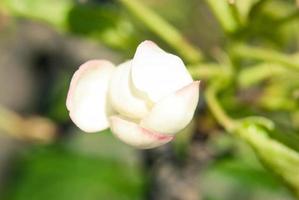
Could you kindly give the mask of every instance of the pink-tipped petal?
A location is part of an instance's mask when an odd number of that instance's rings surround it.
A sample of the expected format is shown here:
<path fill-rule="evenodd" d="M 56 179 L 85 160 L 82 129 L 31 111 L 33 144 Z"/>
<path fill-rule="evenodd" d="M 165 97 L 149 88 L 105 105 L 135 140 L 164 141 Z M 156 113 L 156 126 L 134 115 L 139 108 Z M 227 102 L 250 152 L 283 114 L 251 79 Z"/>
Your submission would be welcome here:
<path fill-rule="evenodd" d="M 156 147 L 164 144 L 172 140 L 173 136 L 166 135 L 153 131 L 148 130 L 139 126 L 139 125 L 134 122 L 124 119 L 118 116 L 112 116 L 110 118 L 111 130 L 119 139 L 128 144 L 141 149 L 147 149 Z"/>
<path fill-rule="evenodd" d="M 150 113 L 146 117 L 141 120 L 141 126 L 150 130 L 156 131 L 161 133 L 174 134 L 178 132 L 188 125 L 192 119 L 198 103 L 199 95 L 199 81 L 195 81 L 163 99 L 155 104 Z"/>
<path fill-rule="evenodd" d="M 115 68 L 113 64 L 108 61 L 102 60 L 91 60 L 81 65 L 75 73 L 72 78 L 68 94 L 66 103 L 68 109 L 70 113 L 70 117 L 75 124 L 81 129 L 86 132 L 95 132 L 103 130 L 109 127 L 109 122 L 107 117 L 107 113 L 109 108 L 107 101 L 106 102 L 107 96 L 108 86 L 112 73 Z"/>
<path fill-rule="evenodd" d="M 130 77 L 131 65 L 131 61 L 127 61 L 118 66 L 112 76 L 109 89 L 109 98 L 114 109 L 122 115 L 123 115 L 130 118 L 138 119 L 143 117 L 149 113 L 149 109 L 146 101 L 145 101 L 134 94 L 133 91 L 131 84 Z"/>
<path fill-rule="evenodd" d="M 193 81 L 185 66 L 183 62 L 179 57 L 172 54 L 166 52 L 161 49 L 154 43 L 150 41 L 144 41 L 138 46 L 132 62 L 132 68 L 131 72 L 133 85 L 138 92 L 142 95 L 148 98 L 153 102 L 156 102 L 162 98 L 172 93 Z"/>

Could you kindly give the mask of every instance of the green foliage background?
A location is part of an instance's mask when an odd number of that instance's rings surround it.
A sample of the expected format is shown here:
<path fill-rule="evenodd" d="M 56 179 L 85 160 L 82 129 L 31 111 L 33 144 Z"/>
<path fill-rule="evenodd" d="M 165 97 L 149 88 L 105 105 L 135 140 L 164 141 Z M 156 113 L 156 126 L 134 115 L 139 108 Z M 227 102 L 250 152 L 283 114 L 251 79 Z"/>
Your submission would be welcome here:
<path fill-rule="evenodd" d="M 217 0 L 193 1 L 174 0 L 152 1 L 119 0 L 115 1 L 88 1 L 84 2 L 69 0 L 4 0 L 0 5 L 0 10 L 12 18 L 12 24 L 24 19 L 45 24 L 64 35 L 75 35 L 97 43 L 103 44 L 117 52 L 121 57 L 126 58 L 133 55 L 137 44 L 144 39 L 154 40 L 167 50 L 178 54 L 183 58 L 194 78 L 204 80 L 206 86 L 202 93 L 212 114 L 225 129 L 226 133 L 215 136 L 209 144 L 214 150 L 222 155 L 207 167 L 200 175 L 201 188 L 204 199 L 293 199 L 299 195 L 299 134 L 299 21 L 299 13 L 294 0 L 236 0 L 235 4 Z M 98 135 L 75 134 L 65 137 L 50 145 L 31 145 L 12 162 L 11 175 L 1 193 L 6 200 L 50 199 L 144 199 L 148 189 L 148 172 L 144 171 L 141 159 L 143 154 L 114 140 L 108 131 Z M 48 101 L 49 107 L 44 114 L 52 119 L 58 124 L 68 123 L 68 117 L 64 104 L 70 74 L 70 70 L 64 70 L 57 79 Z M 178 152 L 183 151 L 188 144 L 188 138 L 179 135 L 174 145 Z"/>

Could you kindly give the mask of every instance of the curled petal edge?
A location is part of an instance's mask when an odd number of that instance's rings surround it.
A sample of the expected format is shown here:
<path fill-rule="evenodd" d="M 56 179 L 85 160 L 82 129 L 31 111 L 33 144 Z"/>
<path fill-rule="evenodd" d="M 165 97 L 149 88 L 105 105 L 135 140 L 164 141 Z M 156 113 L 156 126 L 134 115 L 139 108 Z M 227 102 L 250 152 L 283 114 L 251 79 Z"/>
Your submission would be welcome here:
<path fill-rule="evenodd" d="M 174 136 L 162 134 L 158 132 L 149 130 L 144 128 L 140 126 L 136 123 L 122 118 L 118 116 L 113 116 L 111 117 L 110 118 L 110 125 L 112 133 L 122 141 L 128 144 L 141 149 L 147 149 L 156 147 L 167 143 L 171 141 L 174 137 Z"/>
<path fill-rule="evenodd" d="M 67 96 L 66 103 L 67 108 L 69 112 L 70 117 L 75 124 L 82 130 L 86 132 L 95 132 L 103 130 L 109 127 L 109 124 L 107 116 L 107 112 L 109 111 L 110 107 L 106 101 L 107 97 L 107 92 L 109 80 L 115 67 L 111 62 L 104 60 L 91 60 L 82 64 L 79 68 L 74 74 L 72 78 Z"/>
<path fill-rule="evenodd" d="M 175 134 L 184 128 L 189 124 L 192 119 L 198 103 L 199 95 L 199 89 L 200 81 L 194 81 L 159 101 L 154 105 L 150 113 L 144 118 L 140 122 L 141 126 L 146 128 L 150 130 L 157 131 L 162 133 L 171 134 Z"/>

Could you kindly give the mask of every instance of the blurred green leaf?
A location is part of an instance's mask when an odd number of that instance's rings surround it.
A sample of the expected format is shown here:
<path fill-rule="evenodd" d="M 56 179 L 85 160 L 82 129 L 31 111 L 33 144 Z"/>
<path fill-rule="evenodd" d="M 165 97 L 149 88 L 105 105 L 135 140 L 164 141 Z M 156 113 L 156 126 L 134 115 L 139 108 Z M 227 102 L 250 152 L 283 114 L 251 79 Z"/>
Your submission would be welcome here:
<path fill-rule="evenodd" d="M 130 23 L 124 19 L 119 10 L 118 10 L 112 6 L 98 6 L 86 4 L 86 5 L 79 4 L 73 6 L 67 16 L 68 22 L 68 29 L 73 33 L 89 36 L 93 38 L 98 38 L 102 41 L 114 47 L 124 48 L 128 48 L 129 43 L 132 37 L 132 28 Z"/>
<path fill-rule="evenodd" d="M 23 1 L 15 0 L 4 0 L 4 4 L 8 10 L 14 14 L 14 15 L 21 16 L 44 21 L 60 29 L 67 26 L 67 19 L 66 17 L 68 13 L 72 9 L 73 5 L 72 0 L 21 0 Z"/>
<path fill-rule="evenodd" d="M 121 11 L 115 5 L 87 4 L 80 4 L 70 0 L 21 0 L 23 1 L 15 0 L 5 0 L 4 3 L 8 11 L 17 16 L 33 19 L 45 22 L 59 30 L 68 31 L 78 34 L 83 35 L 99 40 L 112 47 L 121 49 L 128 48 L 132 41 L 135 45 L 133 31 L 131 24 L 124 18 Z"/>
<path fill-rule="evenodd" d="M 280 180 L 275 178 L 269 170 L 267 170 L 261 165 L 252 149 L 242 141 L 230 135 L 221 135 L 221 137 L 215 137 L 213 143 L 221 143 L 225 142 L 225 149 L 223 149 L 223 143 L 221 149 L 217 148 L 218 151 L 222 149 L 221 152 L 229 150 L 229 153 L 224 156 L 222 156 L 214 162 L 209 165 L 202 173 L 200 181 L 202 190 L 204 194 L 204 199 L 231 200 L 231 199 L 254 200 L 282 200 L 293 199 L 290 193 Z"/>
<path fill-rule="evenodd" d="M 6 191 L 6 199 L 11 200 L 37 200 L 46 199 L 64 200 L 68 199 L 77 200 L 87 199 L 89 200 L 96 199 L 127 200 L 142 199 L 143 184 L 141 172 L 137 166 L 133 167 L 119 161 L 105 158 L 104 159 L 75 154 L 68 151 L 59 146 L 55 145 L 54 146 L 33 148 L 30 152 L 26 153 L 21 160 L 15 166 L 13 170 L 14 174 Z"/>
<path fill-rule="evenodd" d="M 275 140 L 270 138 L 266 130 L 260 126 L 254 123 L 250 122 L 243 122 L 241 126 L 237 131 L 238 135 L 252 146 L 256 153 L 260 159 L 265 165 L 279 176 L 280 176 L 299 198 L 299 175 L 298 171 L 299 161 L 299 153 L 292 149 Z"/>

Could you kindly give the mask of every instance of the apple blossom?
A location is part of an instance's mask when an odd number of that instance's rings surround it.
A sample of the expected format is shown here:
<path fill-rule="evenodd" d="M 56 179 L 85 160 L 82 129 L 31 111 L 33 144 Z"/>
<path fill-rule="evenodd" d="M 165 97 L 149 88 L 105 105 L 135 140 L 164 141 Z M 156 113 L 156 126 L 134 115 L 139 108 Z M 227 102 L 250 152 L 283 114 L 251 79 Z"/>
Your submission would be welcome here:
<path fill-rule="evenodd" d="M 91 60 L 81 65 L 72 78 L 67 98 L 66 104 L 72 121 L 81 129 L 86 132 L 94 132 L 101 131 L 110 127 L 113 134 L 126 143 L 139 148 L 153 148 L 171 141 L 174 137 L 174 135 L 187 126 L 192 119 L 198 102 L 199 92 L 199 81 L 193 81 L 182 60 L 175 55 L 166 52 L 150 41 L 144 41 L 138 47 L 132 60 L 128 60 L 117 67 L 109 61 L 103 60 Z"/>

